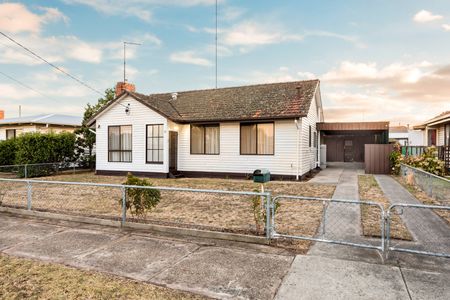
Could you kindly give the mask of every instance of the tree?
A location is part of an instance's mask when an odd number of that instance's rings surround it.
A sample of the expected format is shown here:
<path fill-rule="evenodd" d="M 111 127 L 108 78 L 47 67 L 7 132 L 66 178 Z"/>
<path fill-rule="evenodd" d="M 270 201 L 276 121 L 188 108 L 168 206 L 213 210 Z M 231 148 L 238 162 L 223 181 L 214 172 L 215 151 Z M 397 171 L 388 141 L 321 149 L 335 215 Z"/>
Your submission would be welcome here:
<path fill-rule="evenodd" d="M 86 164 L 91 168 L 93 168 L 95 160 L 95 155 L 93 155 L 93 150 L 96 139 L 95 133 L 91 131 L 92 129 L 86 124 L 100 109 L 106 105 L 115 98 L 115 92 L 113 88 L 105 89 L 105 96 L 99 99 L 95 105 L 87 104 L 83 117 L 82 127 L 74 132 L 77 134 L 77 145 L 78 151 L 82 154 L 86 154 L 87 149 L 87 155 L 83 155 L 83 159 Z"/>

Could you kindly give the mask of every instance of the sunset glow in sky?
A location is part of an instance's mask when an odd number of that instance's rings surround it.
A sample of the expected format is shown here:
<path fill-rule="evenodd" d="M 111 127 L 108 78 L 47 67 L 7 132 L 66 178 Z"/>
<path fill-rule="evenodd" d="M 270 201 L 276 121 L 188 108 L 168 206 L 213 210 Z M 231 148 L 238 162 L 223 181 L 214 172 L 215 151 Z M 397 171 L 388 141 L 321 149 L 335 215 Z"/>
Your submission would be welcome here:
<path fill-rule="evenodd" d="M 218 81 L 219 87 L 320 78 L 326 121 L 357 121 L 388 120 L 394 124 L 415 124 L 450 109 L 450 1 L 436 0 L 422 1 L 414 0 L 344 1 L 289 1 L 253 1 L 219 0 L 219 16 Z M 130 46 L 128 53 L 128 80 L 135 83 L 140 93 L 169 92 L 194 89 L 213 88 L 215 83 L 214 53 L 215 23 L 215 0 L 56 0 L 42 1 L 0 2 L 0 30 L 47 59 L 101 91 L 114 86 L 123 76 L 123 41 L 140 42 L 143 46 Z M 6 117 L 17 117 L 20 104 L 24 115 L 48 113 L 82 114 L 85 103 L 97 101 L 98 95 L 37 60 L 7 39 L 0 35 L 0 71 L 19 80 L 40 93 L 29 90 L 0 74 L 0 109 L 6 110 Z"/>

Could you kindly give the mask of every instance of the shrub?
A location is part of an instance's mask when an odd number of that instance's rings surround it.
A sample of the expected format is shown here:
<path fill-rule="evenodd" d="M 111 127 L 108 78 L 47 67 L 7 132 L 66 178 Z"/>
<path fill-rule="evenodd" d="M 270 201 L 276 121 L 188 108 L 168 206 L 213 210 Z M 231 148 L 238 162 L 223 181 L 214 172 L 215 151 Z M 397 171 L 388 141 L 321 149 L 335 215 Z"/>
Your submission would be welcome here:
<path fill-rule="evenodd" d="M 401 153 L 401 148 L 400 144 L 396 143 L 394 146 L 394 150 L 391 152 L 389 157 L 391 165 L 391 173 L 395 175 L 399 175 L 400 173 L 400 169 L 402 161 L 403 163 L 404 158 L 402 154 Z"/>
<path fill-rule="evenodd" d="M 47 134 L 35 133 L 27 133 L 15 139 L 16 147 L 15 164 L 34 164 L 60 162 L 70 162 L 76 160 L 76 151 L 75 142 L 76 138 L 73 133 L 63 133 L 57 134 L 51 133 Z M 55 166 L 51 165 L 45 166 L 30 166 L 28 169 L 28 177 L 46 176 L 55 172 Z M 23 177 L 24 170 L 21 168 L 19 172 L 19 176 Z"/>
<path fill-rule="evenodd" d="M 130 211 L 132 215 L 142 218 L 150 211 L 160 202 L 161 196 L 160 191 L 155 189 L 128 188 L 127 191 L 127 195 L 126 208 Z M 128 172 L 127 179 L 123 184 L 125 185 L 142 186 L 152 186 L 152 184 L 145 179 L 140 179 L 134 176 Z M 120 205 L 122 205 L 122 198 L 120 201 Z"/>
<path fill-rule="evenodd" d="M 432 146 L 428 147 L 422 155 L 421 160 L 417 163 L 419 168 L 420 168 L 427 172 L 440 176 L 444 176 L 446 171 L 445 169 L 445 165 L 444 161 L 438 159 L 438 151 L 436 147 Z"/>
<path fill-rule="evenodd" d="M 0 165 L 13 165 L 15 161 L 15 156 L 17 148 L 16 140 L 14 139 L 9 139 L 11 140 L 0 141 Z"/>

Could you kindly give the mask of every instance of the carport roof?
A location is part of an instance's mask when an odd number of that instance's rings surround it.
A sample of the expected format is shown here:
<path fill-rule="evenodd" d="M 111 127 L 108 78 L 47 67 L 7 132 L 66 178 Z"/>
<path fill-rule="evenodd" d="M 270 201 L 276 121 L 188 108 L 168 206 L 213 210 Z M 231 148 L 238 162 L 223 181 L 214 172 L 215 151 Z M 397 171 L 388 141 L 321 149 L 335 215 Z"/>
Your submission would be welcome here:
<path fill-rule="evenodd" d="M 357 131 L 380 130 L 389 130 L 389 122 L 385 121 L 379 122 L 331 122 L 317 123 L 318 130 L 325 131 Z"/>

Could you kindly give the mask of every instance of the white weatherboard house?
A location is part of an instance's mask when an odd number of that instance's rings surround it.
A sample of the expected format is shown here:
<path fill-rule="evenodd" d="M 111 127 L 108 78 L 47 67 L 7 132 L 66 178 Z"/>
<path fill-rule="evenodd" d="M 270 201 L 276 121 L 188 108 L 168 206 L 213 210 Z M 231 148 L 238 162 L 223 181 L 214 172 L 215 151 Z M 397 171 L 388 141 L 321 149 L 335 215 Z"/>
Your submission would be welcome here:
<path fill-rule="evenodd" d="M 134 92 L 134 85 L 119 83 L 116 99 L 99 111 L 88 123 L 96 130 L 97 160 L 96 164 L 97 174 L 122 174 L 129 172 L 138 175 L 169 177 L 180 173 L 186 176 L 235 177 L 245 177 L 251 175 L 255 169 L 268 168 L 273 176 L 294 179 L 306 174 L 319 165 L 319 136 L 316 129 L 316 123 L 323 122 L 323 114 L 319 80 L 300 81 L 225 88 L 145 95 Z"/>

